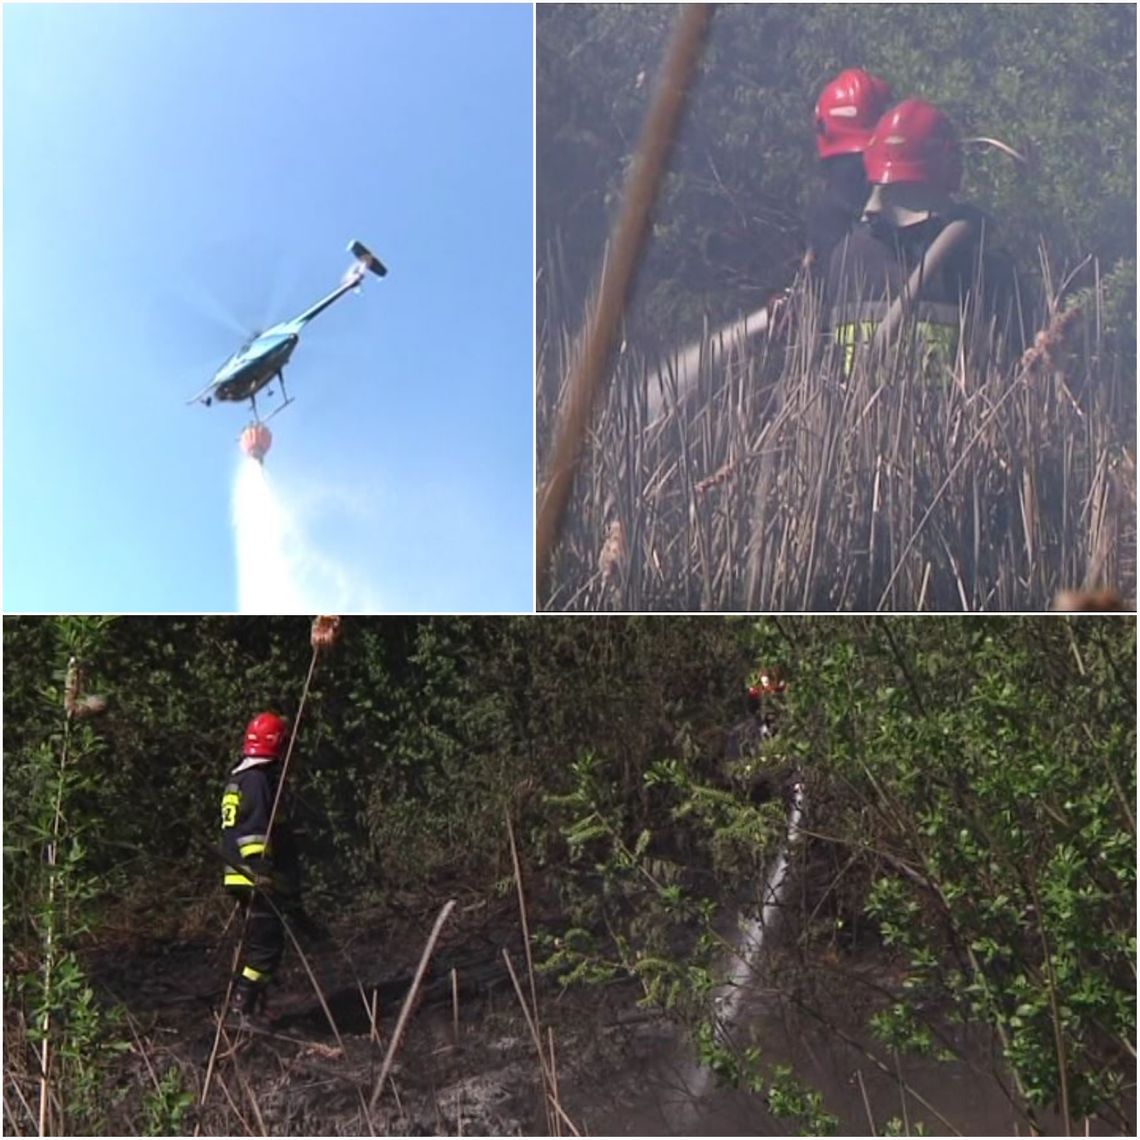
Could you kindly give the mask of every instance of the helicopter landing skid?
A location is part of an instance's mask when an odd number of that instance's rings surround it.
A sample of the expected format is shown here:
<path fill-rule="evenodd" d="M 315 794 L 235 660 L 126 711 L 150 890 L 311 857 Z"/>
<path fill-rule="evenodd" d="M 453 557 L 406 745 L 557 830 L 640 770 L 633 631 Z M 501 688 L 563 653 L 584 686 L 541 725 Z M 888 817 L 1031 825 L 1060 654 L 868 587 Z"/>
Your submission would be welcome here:
<path fill-rule="evenodd" d="M 259 423 L 266 423 L 282 411 L 294 401 L 294 398 L 287 398 L 282 402 L 264 419 L 256 418 L 256 408 L 255 411 L 255 417 Z"/>
<path fill-rule="evenodd" d="M 284 381 L 283 373 L 279 372 L 276 377 L 281 387 L 282 402 L 278 404 L 268 416 L 263 419 L 258 415 L 256 403 L 256 394 L 250 397 L 254 423 L 266 423 L 292 403 L 295 399 L 288 396 Z"/>

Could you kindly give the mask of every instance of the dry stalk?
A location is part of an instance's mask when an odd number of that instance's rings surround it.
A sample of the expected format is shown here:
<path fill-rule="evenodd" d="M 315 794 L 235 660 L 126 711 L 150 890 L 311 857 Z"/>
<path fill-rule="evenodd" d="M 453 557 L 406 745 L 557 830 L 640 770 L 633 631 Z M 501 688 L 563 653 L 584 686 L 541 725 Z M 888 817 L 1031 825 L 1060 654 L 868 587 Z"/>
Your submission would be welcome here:
<path fill-rule="evenodd" d="M 535 1034 L 541 1037 L 541 1025 L 537 1000 L 537 992 L 530 943 L 529 928 L 520 866 L 512 822 L 508 811 L 506 820 L 516 886 L 521 924 L 524 942 L 524 950 L 527 964 L 531 1003 L 528 1021 L 533 1020 Z M 541 1075 L 545 1083 L 547 1072 L 542 1064 L 541 1043 L 539 1043 L 540 1063 Z"/>
<path fill-rule="evenodd" d="M 861 1069 L 857 1068 L 855 1072 L 859 1086 L 862 1100 L 871 1136 L 877 1136 L 875 1124 L 863 1078 Z"/>
<path fill-rule="evenodd" d="M 9 1082 L 26 1115 L 33 1131 L 37 1126 L 37 1117 L 35 1112 L 32 1108 L 16 1080 L 9 1071 Z M 5 1107 L 15 1124 L 15 1120 L 8 1103 L 8 1098 L 5 1094 L 4 1102 Z M 21 1130 L 17 1127 L 14 1134 L 23 1134 Z"/>
<path fill-rule="evenodd" d="M 539 1063 L 542 1080 L 549 1107 L 561 1118 L 575 1136 L 579 1137 L 580 1133 L 563 1109 L 555 1093 L 557 1086 L 556 1078 L 550 1069 L 539 1030 L 528 1006 L 508 951 L 504 946 L 502 954 L 517 997 L 532 1037 Z"/>
<path fill-rule="evenodd" d="M 456 900 L 452 899 L 445 904 L 439 913 L 424 948 L 411 986 L 405 999 L 368 1106 L 368 1112 L 373 1111 L 387 1078 L 397 1050 L 402 1040 L 404 1030 L 422 983 L 423 977 L 442 928 L 447 918 L 456 904 Z"/>
<path fill-rule="evenodd" d="M 219 1085 L 228 1104 L 231 1110 L 241 1123 L 244 1135 L 253 1135 L 253 1129 L 240 1109 L 232 1093 L 224 1080 L 219 1080 Z"/>
<path fill-rule="evenodd" d="M 74 701 L 79 683 L 79 669 L 77 660 L 73 657 L 69 663 L 65 694 L 65 719 L 61 745 L 55 804 L 53 810 L 51 837 L 46 846 L 45 860 L 49 868 L 55 869 L 58 859 L 58 851 L 63 822 L 63 799 L 66 769 L 70 744 L 72 712 L 66 707 Z M 51 1099 L 51 1032 L 52 1028 L 51 1005 L 50 1000 L 45 1006 L 40 1028 L 41 1034 L 39 1089 L 38 1134 L 45 1137 L 49 1130 L 49 1106 Z M 56 904 L 58 876 L 49 872 L 47 908 L 48 919 L 44 940 L 43 991 L 50 999 L 56 958 Z M 62 1118 L 58 1131 L 64 1131 Z"/>
<path fill-rule="evenodd" d="M 269 1136 L 255 1093 L 239 1067 L 235 1066 L 235 1075 L 251 1107 L 260 1135 Z"/>
<path fill-rule="evenodd" d="M 548 1027 L 549 1063 L 553 1086 L 552 1095 L 555 1103 L 560 1103 L 559 1096 L 554 1036 L 552 1027 Z M 562 1136 L 561 1119 L 556 1113 L 554 1120 L 554 1135 Z"/>
<path fill-rule="evenodd" d="M 452 1021 L 453 1031 L 453 1039 L 456 1046 L 459 1046 L 459 1004 L 458 981 L 457 970 L 453 967 L 451 971 L 452 1009 L 453 1017 Z"/>

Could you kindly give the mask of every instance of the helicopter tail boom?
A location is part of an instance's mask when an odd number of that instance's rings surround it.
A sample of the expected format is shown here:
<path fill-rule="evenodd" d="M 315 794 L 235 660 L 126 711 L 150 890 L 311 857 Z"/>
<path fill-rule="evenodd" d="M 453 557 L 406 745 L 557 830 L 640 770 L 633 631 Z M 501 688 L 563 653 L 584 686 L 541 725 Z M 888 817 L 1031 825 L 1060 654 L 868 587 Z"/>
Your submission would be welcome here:
<path fill-rule="evenodd" d="M 384 277 L 387 273 L 387 269 L 381 261 L 361 242 L 354 240 L 348 245 L 348 250 L 356 259 L 360 265 L 380 277 Z"/>

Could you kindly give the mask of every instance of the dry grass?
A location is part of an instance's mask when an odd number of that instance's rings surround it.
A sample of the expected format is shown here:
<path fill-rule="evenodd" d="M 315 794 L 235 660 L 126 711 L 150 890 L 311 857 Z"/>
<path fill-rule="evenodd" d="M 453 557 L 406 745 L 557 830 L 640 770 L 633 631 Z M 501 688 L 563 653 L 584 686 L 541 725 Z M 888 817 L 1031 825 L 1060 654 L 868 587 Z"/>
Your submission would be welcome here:
<path fill-rule="evenodd" d="M 1085 291 L 1082 312 L 1052 300 L 1023 358 L 1003 369 L 962 352 L 953 366 L 923 367 L 904 335 L 887 359 L 858 355 L 853 373 L 844 380 L 837 348 L 822 334 L 813 297 L 799 289 L 796 326 L 780 341 L 734 339 L 718 352 L 706 336 L 699 368 L 683 377 L 623 352 L 607 400 L 595 418 L 554 561 L 546 609 L 826 611 L 875 610 L 1046 610 L 1059 590 L 1113 586 L 1132 604 L 1135 598 L 1135 365 L 1102 345 L 1098 291 Z M 539 343 L 538 438 L 545 443 L 572 347 L 569 335 L 544 332 Z"/>

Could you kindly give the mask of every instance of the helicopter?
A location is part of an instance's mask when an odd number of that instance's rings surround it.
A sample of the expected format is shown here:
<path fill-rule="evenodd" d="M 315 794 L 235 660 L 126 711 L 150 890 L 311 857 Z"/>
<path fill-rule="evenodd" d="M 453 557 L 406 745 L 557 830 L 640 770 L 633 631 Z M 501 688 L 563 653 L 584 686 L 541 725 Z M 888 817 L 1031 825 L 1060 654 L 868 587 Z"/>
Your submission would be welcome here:
<path fill-rule="evenodd" d="M 285 389 L 283 371 L 299 342 L 301 331 L 307 323 L 348 292 L 359 289 L 367 271 L 384 278 L 387 268 L 363 243 L 354 240 L 347 247 L 355 259 L 337 288 L 293 319 L 279 323 L 257 334 L 244 344 L 218 369 L 210 383 L 187 403 L 202 403 L 208 407 L 216 400 L 234 402 L 250 400 L 253 419 L 241 436 L 243 450 L 261 462 L 269 447 L 271 436 L 265 423 L 294 401 Z M 259 415 L 255 396 L 275 378 L 280 382 L 282 400 L 264 420 Z"/>

